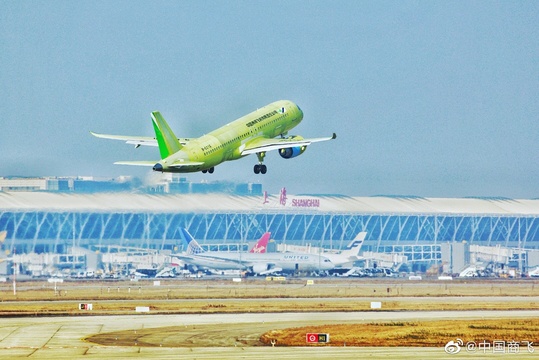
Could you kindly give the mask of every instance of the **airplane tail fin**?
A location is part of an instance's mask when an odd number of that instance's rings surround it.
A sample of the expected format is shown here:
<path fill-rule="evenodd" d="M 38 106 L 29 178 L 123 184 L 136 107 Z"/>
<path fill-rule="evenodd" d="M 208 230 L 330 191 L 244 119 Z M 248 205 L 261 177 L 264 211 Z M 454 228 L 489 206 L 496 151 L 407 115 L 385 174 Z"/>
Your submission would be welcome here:
<path fill-rule="evenodd" d="M 152 121 L 161 157 L 163 159 L 167 158 L 170 155 L 180 150 L 181 150 L 182 146 L 177 138 L 168 124 L 162 116 L 159 111 L 155 111 L 151 113 Z"/>
<path fill-rule="evenodd" d="M 181 228 L 183 229 L 180 229 L 180 233 L 181 237 L 187 245 L 187 254 L 190 255 L 197 254 L 205 252 L 205 251 L 185 228 Z"/>
<path fill-rule="evenodd" d="M 347 254 L 352 256 L 356 256 L 358 255 L 367 234 L 367 232 L 362 232 L 358 233 L 354 240 L 351 241 L 348 245 L 345 250 L 342 251 L 342 254 Z"/>
<path fill-rule="evenodd" d="M 263 235 L 257 242 L 249 252 L 252 253 L 266 253 L 267 247 L 267 245 L 270 239 L 271 233 L 267 232 L 263 234 Z"/>
<path fill-rule="evenodd" d="M 365 240 L 367 233 L 368 232 L 359 232 L 356 236 L 355 241 L 359 241 L 363 242 Z"/>

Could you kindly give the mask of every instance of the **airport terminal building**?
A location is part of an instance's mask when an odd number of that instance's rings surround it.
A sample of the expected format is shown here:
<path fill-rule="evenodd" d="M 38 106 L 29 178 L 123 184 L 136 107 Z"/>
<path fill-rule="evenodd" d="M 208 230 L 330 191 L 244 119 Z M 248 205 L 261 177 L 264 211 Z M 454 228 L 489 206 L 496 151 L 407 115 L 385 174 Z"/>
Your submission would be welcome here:
<path fill-rule="evenodd" d="M 308 245 L 333 249 L 341 249 L 362 230 L 368 233 L 362 250 L 377 252 L 403 254 L 411 261 L 430 263 L 440 261 L 440 246 L 445 243 L 463 242 L 476 245 L 539 249 L 539 200 L 519 200 L 505 199 L 390 197 L 300 196 L 288 195 L 284 188 L 279 195 L 241 196 L 221 194 L 173 194 L 105 193 L 83 194 L 44 192 L 0 192 L 0 231 L 6 230 L 8 234 L 2 246 L 4 250 L 19 253 L 67 252 L 70 247 L 83 247 L 105 252 L 118 247 L 179 251 L 185 248 L 178 229 L 186 227 L 200 243 L 213 250 L 233 250 L 257 239 L 266 231 L 270 231 L 275 242 L 292 245 Z"/>

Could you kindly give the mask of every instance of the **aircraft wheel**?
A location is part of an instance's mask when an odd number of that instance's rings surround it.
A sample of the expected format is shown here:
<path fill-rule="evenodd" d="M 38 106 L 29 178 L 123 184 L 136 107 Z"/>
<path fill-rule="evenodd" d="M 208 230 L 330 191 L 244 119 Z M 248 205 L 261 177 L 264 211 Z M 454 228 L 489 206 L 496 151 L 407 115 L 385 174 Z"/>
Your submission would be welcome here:
<path fill-rule="evenodd" d="M 266 165 L 262 165 L 261 164 L 260 169 L 261 174 L 266 174 L 267 172 L 267 167 Z"/>
<path fill-rule="evenodd" d="M 207 173 L 207 170 L 202 170 L 202 173 L 205 173 L 203 174 Z"/>
<path fill-rule="evenodd" d="M 208 171 L 211 175 L 214 171 L 214 167 L 210 167 L 212 168 L 208 169 Z"/>
<path fill-rule="evenodd" d="M 259 174 L 261 170 L 261 166 L 258 164 L 257 163 L 254 167 L 254 172 L 255 174 Z"/>

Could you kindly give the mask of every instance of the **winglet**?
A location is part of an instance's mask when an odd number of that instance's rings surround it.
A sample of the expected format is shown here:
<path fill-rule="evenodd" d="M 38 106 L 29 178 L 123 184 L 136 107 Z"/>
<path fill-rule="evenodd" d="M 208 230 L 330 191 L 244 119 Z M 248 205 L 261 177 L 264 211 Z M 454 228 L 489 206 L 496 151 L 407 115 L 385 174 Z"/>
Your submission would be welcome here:
<path fill-rule="evenodd" d="M 181 150 L 182 146 L 177 138 L 171 129 L 168 124 L 162 116 L 159 111 L 155 111 L 151 113 L 152 121 L 158 144 L 160 152 L 161 158 L 164 159 L 180 150 Z"/>

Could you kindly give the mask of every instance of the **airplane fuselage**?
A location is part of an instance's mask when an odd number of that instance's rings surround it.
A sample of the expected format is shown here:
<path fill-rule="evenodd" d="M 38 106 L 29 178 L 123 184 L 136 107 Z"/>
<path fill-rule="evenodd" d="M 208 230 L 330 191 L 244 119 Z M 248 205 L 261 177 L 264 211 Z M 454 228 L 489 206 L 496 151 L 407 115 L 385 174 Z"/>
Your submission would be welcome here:
<path fill-rule="evenodd" d="M 300 123 L 303 118 L 303 112 L 296 104 L 287 100 L 282 100 L 267 105 L 236 120 L 205 135 L 190 141 L 177 152 L 158 162 L 162 168 L 158 167 L 158 171 L 183 173 L 200 171 L 212 168 L 223 162 L 238 159 L 247 155 L 241 155 L 245 145 L 255 138 L 273 138 L 285 134 Z M 201 162 L 197 165 L 177 167 L 168 165 L 183 163 Z"/>
<path fill-rule="evenodd" d="M 186 255 L 177 255 L 183 261 L 193 265 L 221 270 L 238 269 L 255 270 L 259 268 L 265 271 L 274 268 L 278 268 L 287 271 L 312 271 L 329 270 L 334 268 L 334 264 L 326 257 L 319 255 L 296 253 L 265 253 L 261 254 L 253 253 L 230 253 L 223 252 L 219 253 L 206 253 Z"/>
<path fill-rule="evenodd" d="M 156 137 L 140 136 L 114 135 L 91 132 L 93 136 L 100 138 L 124 141 L 128 144 L 138 146 L 158 146 L 161 160 L 118 161 L 114 164 L 140 166 L 151 166 L 155 172 L 187 173 L 196 172 L 213 173 L 217 165 L 227 161 L 236 160 L 251 154 L 256 154 L 259 162 L 253 166 L 254 174 L 266 174 L 267 166 L 263 163 L 267 152 L 276 150 L 283 159 L 292 159 L 304 153 L 307 147 L 314 143 L 336 139 L 335 133 L 328 137 L 306 138 L 298 135 L 286 136 L 290 130 L 296 127 L 303 120 L 303 112 L 294 102 L 287 100 L 279 100 L 256 110 L 209 133 L 197 138 L 178 138 L 174 133 L 159 111 L 151 112 L 152 123 Z"/>

